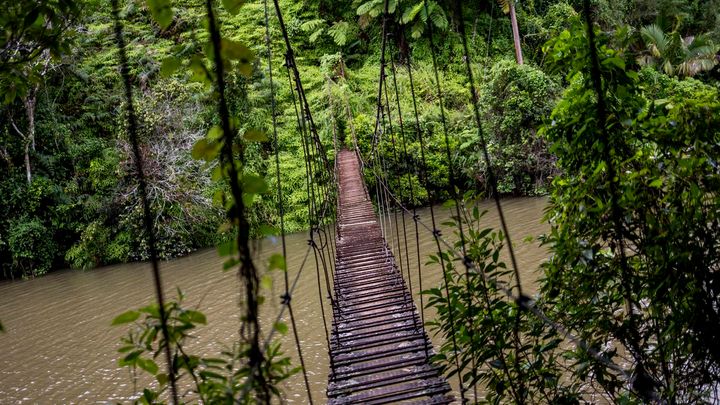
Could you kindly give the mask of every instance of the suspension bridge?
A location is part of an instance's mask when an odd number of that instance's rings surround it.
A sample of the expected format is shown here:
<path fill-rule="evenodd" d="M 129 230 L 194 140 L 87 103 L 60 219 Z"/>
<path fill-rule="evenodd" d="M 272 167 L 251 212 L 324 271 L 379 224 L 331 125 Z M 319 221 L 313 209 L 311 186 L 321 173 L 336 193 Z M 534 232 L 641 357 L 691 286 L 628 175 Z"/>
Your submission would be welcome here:
<path fill-rule="evenodd" d="M 382 234 L 379 222 L 361 176 L 359 162 L 356 153 L 345 150 L 338 154 L 339 181 L 338 232 L 334 288 L 336 301 L 330 350 L 332 368 L 327 395 L 331 404 L 365 403 L 376 404 L 422 399 L 420 403 L 447 404 L 454 399 L 447 394 L 451 388 L 437 367 L 428 363 L 432 347 L 420 320 L 411 295 L 395 263 L 395 259 Z"/>
<path fill-rule="evenodd" d="M 384 141 L 391 146 L 395 166 L 407 166 L 408 156 L 393 56 L 389 63 L 395 95 L 397 126 L 402 145 L 401 153 L 396 150 L 386 72 L 386 46 L 388 42 L 388 0 L 384 2 L 382 40 L 376 122 L 369 168 L 365 166 L 352 128 L 355 151 L 340 150 L 335 138 L 335 169 L 329 164 L 328 155 L 316 129 L 278 1 L 273 3 L 285 45 L 285 64 L 305 160 L 310 228 L 308 252 L 292 284 L 285 271 L 285 291 L 278 321 L 288 312 L 302 369 L 309 402 L 313 401 L 291 302 L 293 291 L 311 250 L 314 254 L 320 304 L 329 352 L 330 372 L 328 379 L 327 395 L 330 404 L 377 404 L 392 403 L 445 404 L 456 401 L 441 369 L 430 361 L 433 349 L 424 326 L 424 315 L 415 306 L 412 294 L 402 275 L 402 255 L 397 263 L 381 218 L 393 212 L 402 214 L 406 259 L 408 253 L 404 222 L 406 212 L 414 219 L 416 240 L 419 226 L 433 234 L 438 252 L 449 248 L 447 255 L 439 255 L 441 269 L 446 267 L 444 260 L 455 260 L 464 265 L 466 273 L 475 270 L 466 253 L 463 225 L 459 220 L 460 251 L 442 238 L 433 213 L 433 196 L 429 192 L 431 225 L 423 223 L 415 213 L 402 205 L 403 198 L 394 195 L 392 182 L 383 171 L 386 163 L 378 152 L 378 145 Z M 517 294 L 510 288 L 501 288 L 508 298 L 527 310 L 602 363 L 608 361 L 561 325 L 552 321 L 522 291 L 519 275 L 484 137 L 460 2 L 455 1 L 459 33 L 463 43 L 464 59 L 470 85 L 471 105 L 488 173 L 488 181 L 496 205 L 516 280 Z M 145 228 L 150 238 L 149 245 L 163 336 L 168 337 L 164 300 L 152 233 L 153 224 L 145 189 L 128 66 L 117 3 L 113 4 L 122 74 L 128 103 L 128 131 L 134 152 L 144 209 Z M 251 347 L 249 362 L 252 366 L 242 398 L 252 389 L 261 393 L 252 384 L 264 378 L 260 370 L 262 355 L 272 340 L 275 328 L 261 342 L 257 308 L 257 271 L 249 254 L 248 233 L 239 232 L 238 242 L 240 257 L 240 274 L 248 292 L 246 315 L 251 333 L 245 338 Z M 211 1 L 207 1 L 209 29 L 214 46 L 216 79 L 219 98 L 218 113 L 222 121 L 224 162 L 234 162 L 232 131 L 225 95 L 224 69 L 220 52 L 221 43 Z M 460 216 L 443 102 L 443 94 L 434 47 L 430 46 L 448 164 L 448 191 Z M 418 114 L 410 57 L 405 61 L 413 104 L 415 135 L 420 144 L 421 167 L 403 167 L 408 175 L 414 171 L 422 181 L 427 181 L 425 147 Z M 480 368 L 482 364 L 460 365 L 456 357 L 455 367 L 461 401 L 465 403 L 471 387 L 477 400 L 476 379 L 467 384 L 460 375 L 465 367 Z M 268 5 L 265 1 L 265 18 L 269 88 L 274 89 Z M 165 345 L 171 399 L 178 404 L 178 393 L 170 348 Z M 275 94 L 271 91 L 276 176 L 280 184 Z M 244 201 L 235 165 L 229 164 L 233 197 L 236 202 Z M 328 330 L 321 287 L 321 272 L 325 273 L 326 292 L 331 303 L 332 327 Z M 375 176 L 377 189 L 374 206 L 362 177 L 364 167 Z M 284 256 L 285 252 L 282 187 L 278 186 L 277 197 Z M 229 214 L 247 226 L 243 204 L 236 204 Z M 631 381 L 627 372 L 613 363 L 612 369 Z M 462 322 L 448 309 L 451 324 Z M 392 140 L 384 139 L 386 120 Z M 451 338 L 455 353 L 459 352 L 453 333 Z M 428 26 L 429 38 L 433 46 L 432 27 Z M 348 118 L 351 125 L 352 114 L 348 105 Z M 325 228 L 335 229 L 335 238 Z M 410 200 L 414 200 L 410 186 Z M 418 273 L 420 257 L 418 245 Z"/>

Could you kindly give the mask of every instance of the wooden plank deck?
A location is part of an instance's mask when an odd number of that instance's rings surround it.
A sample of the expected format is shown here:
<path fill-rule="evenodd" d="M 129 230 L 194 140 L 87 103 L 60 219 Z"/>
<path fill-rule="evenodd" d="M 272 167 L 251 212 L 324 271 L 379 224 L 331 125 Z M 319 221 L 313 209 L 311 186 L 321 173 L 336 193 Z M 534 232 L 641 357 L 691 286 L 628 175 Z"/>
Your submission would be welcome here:
<path fill-rule="evenodd" d="M 329 378 L 328 393 L 329 404 L 379 404 L 390 403 L 445 404 L 452 402 L 451 388 L 438 369 L 429 363 L 428 355 L 432 353 L 432 347 L 402 276 L 396 267 L 394 257 L 382 235 L 379 223 L 364 185 L 356 155 L 348 150 L 338 153 L 339 181 L 339 197 L 337 253 L 334 283 L 336 301 L 330 351 L 332 370 Z"/>

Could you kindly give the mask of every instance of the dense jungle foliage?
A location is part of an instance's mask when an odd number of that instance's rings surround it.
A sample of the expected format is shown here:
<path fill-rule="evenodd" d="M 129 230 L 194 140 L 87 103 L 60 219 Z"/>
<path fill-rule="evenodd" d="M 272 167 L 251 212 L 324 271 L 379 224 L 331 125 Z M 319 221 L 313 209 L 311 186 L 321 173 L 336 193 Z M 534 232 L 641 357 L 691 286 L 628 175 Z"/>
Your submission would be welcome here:
<path fill-rule="evenodd" d="M 463 397 L 479 382 L 488 403 L 578 403 L 582 400 L 622 403 L 692 403 L 717 401 L 720 384 L 720 335 L 719 222 L 720 68 L 720 1 L 668 0 L 525 1 L 473 2 L 402 0 L 280 1 L 322 143 L 331 152 L 335 138 L 367 156 L 375 154 L 376 103 L 383 9 L 390 8 L 388 56 L 394 62 L 401 111 L 418 111 L 418 126 L 406 125 L 408 159 L 398 162 L 386 137 L 378 146 L 398 193 L 410 207 L 453 198 L 447 182 L 452 167 L 457 188 L 471 196 L 549 194 L 547 216 L 551 231 L 539 239 L 553 254 L 541 267 L 540 295 L 530 299 L 501 257 L 508 236 L 482 225 L 482 213 L 468 205 L 454 221 L 465 226 L 464 244 L 430 257 L 445 266 L 446 285 L 425 292 L 439 316 L 429 326 L 445 338 L 436 359 L 450 376 L 459 376 Z M 276 189 L 282 187 L 288 232 L 309 226 L 304 157 L 297 137 L 295 96 L 279 78 L 272 90 L 261 56 L 266 56 L 263 3 L 225 0 L 217 7 L 220 32 L 206 21 L 211 7 L 192 1 L 129 0 L 121 4 L 140 138 L 159 257 L 170 258 L 232 238 L 226 215 L 239 223 L 237 243 L 222 244 L 230 268 L 246 257 L 247 233 L 266 235 L 277 221 Z M 0 131 L 1 180 L 0 254 L 4 278 L 33 277 L 61 267 L 83 268 L 150 257 L 133 153 L 126 127 L 127 99 L 119 76 L 110 5 L 100 1 L 4 2 L 0 86 L 5 94 Z M 214 372 L 219 363 L 184 354 L 182 345 L 195 325 L 205 323 L 204 314 L 180 307 L 180 302 L 123 313 L 113 323 L 140 322 L 142 327 L 127 335 L 123 364 L 154 374 L 162 390 L 144 392 L 146 402 L 154 402 L 169 382 L 149 356 L 172 345 L 176 371 L 196 377 L 197 393 L 208 402 L 238 397 L 250 403 L 252 389 L 267 399 L 281 393 L 267 390 L 296 371 L 273 344 L 267 353 L 257 353 L 258 336 L 247 338 L 223 365 L 241 361 L 244 368 L 229 379 Z M 432 59 L 438 58 L 452 156 L 447 160 Z M 278 143 L 264 142 L 272 131 L 271 93 L 278 105 Z M 272 42 L 275 66 L 286 62 L 281 41 Z M 477 94 L 470 94 L 465 60 L 478 79 Z M 269 174 L 279 151 L 282 186 Z M 242 193 L 221 181 L 230 172 L 243 185 Z M 482 128 L 476 128 L 471 102 L 477 96 Z M 466 28 L 470 55 L 464 54 L 459 27 Z M 211 90 L 225 77 L 224 99 Z M 284 261 L 271 258 L 270 269 L 285 269 Z M 235 173 L 234 155 L 240 155 L 242 174 Z M 486 145 L 492 168 L 482 156 Z M 367 175 L 369 189 L 377 179 Z M 270 37 L 281 37 L 275 26 Z"/>
<path fill-rule="evenodd" d="M 102 264 L 148 259 L 147 244 L 140 232 L 141 215 L 122 112 L 123 102 L 112 39 L 109 5 L 101 1 L 71 2 L 3 2 L 2 88 L 5 95 L 0 124 L 0 189 L 4 198 L 0 215 L 0 260 L 3 278 L 32 277 L 60 267 L 89 268 Z M 192 159 L 191 147 L 212 124 L 212 103 L 200 74 L 170 74 L 181 63 L 188 64 L 205 39 L 202 10 L 189 0 L 175 3 L 176 17 L 166 30 L 153 22 L 144 1 L 128 1 L 121 5 L 130 42 L 130 61 L 142 130 L 143 153 L 152 164 L 146 169 L 161 258 L 171 258 L 218 242 L 223 236 L 217 232 L 224 214 L 212 197 L 221 185 L 210 177 L 211 167 Z M 579 2 L 526 1 L 516 5 L 524 65 L 515 62 L 511 24 L 500 3 L 480 2 L 468 5 L 465 13 L 474 65 L 481 78 L 480 102 L 494 164 L 499 177 L 498 192 L 509 195 L 545 195 L 551 177 L 558 173 L 555 155 L 549 151 L 547 139 L 536 133 L 570 83 L 556 70 L 550 69 L 541 45 L 564 29 L 578 8 Z M 325 141 L 331 143 L 329 124 L 332 114 L 340 129 L 340 137 L 349 143 L 351 125 L 366 152 L 374 129 L 374 96 L 378 72 L 381 0 L 338 2 L 316 1 L 284 2 L 291 39 L 297 50 L 301 71 Z M 468 92 L 459 57 L 455 17 L 449 2 L 432 2 L 428 17 L 419 2 L 393 2 L 392 41 L 389 52 L 402 64 L 410 63 L 414 70 L 422 130 L 428 131 L 428 188 L 444 198 L 447 163 L 442 151 L 428 42 L 423 30 L 429 22 L 435 28 L 447 110 L 459 180 L 463 188 L 485 187 L 485 171 L 467 106 Z M 717 2 L 600 0 L 594 8 L 603 28 L 630 27 L 622 44 L 646 71 L 645 80 L 660 81 L 650 68 L 666 74 L 672 83 L 691 75 L 713 86 L 717 75 L 715 51 L 718 40 Z M 287 231 L 307 228 L 301 153 L 291 121 L 294 113 L 287 85 L 282 81 L 276 88 L 281 115 L 280 150 L 287 210 Z M 267 73 L 255 61 L 248 80 L 235 72 L 229 77 L 229 95 L 233 113 L 242 117 L 247 128 L 269 128 Z M 235 15 L 223 14 L 223 36 L 246 43 L 257 55 L 263 55 L 264 31 L 260 2 L 249 2 Z M 260 224 L 274 221 L 274 193 L 259 196 L 251 208 L 250 221 L 257 233 Z M 250 148 L 248 159 L 260 175 L 268 170 L 270 145 Z M 411 110 L 406 72 L 398 65 L 402 109 Z M 414 176 L 415 205 L 427 204 L 427 195 Z M 276 64 L 282 64 L 281 42 L 274 40 Z M 417 138 L 410 132 L 410 152 L 417 157 Z M 270 34 L 278 39 L 277 27 Z M 355 117 L 348 123 L 348 110 Z"/>

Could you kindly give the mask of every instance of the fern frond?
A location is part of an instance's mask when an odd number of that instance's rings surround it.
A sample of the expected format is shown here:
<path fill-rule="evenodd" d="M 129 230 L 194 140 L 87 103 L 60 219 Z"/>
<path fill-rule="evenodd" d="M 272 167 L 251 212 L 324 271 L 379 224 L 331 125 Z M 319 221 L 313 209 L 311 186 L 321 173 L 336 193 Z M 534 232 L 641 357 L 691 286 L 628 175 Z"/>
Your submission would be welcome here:
<path fill-rule="evenodd" d="M 350 30 L 350 25 L 345 21 L 336 22 L 332 27 L 331 26 L 328 30 L 329 35 L 332 37 L 336 45 L 340 46 L 344 46 L 347 42 L 348 34 Z"/>
<path fill-rule="evenodd" d="M 321 25 L 325 24 L 325 20 L 323 19 L 313 19 L 302 23 L 300 27 L 302 31 L 307 32 L 305 33 L 317 30 Z"/>
<path fill-rule="evenodd" d="M 407 24 L 413 21 L 420 12 L 424 9 L 424 4 L 422 0 L 420 2 L 412 6 L 407 7 L 404 12 L 401 18 L 401 24 Z"/>

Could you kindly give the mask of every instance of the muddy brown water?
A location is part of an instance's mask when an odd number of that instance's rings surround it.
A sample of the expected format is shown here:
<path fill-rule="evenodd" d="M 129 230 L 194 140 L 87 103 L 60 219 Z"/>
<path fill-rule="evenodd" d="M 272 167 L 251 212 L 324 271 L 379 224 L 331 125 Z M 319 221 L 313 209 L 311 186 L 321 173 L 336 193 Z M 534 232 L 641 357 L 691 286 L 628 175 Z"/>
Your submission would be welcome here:
<path fill-rule="evenodd" d="M 90 271 L 58 271 L 38 279 L 0 283 L 0 318 L 7 331 L 0 335 L 0 403 L 106 403 L 129 402 L 149 379 L 142 376 L 135 383 L 128 369 L 117 367 L 119 340 L 127 331 L 127 327 L 110 327 L 111 320 L 121 312 L 143 306 L 154 299 L 149 264 L 136 263 L 103 267 Z M 239 325 L 239 284 L 235 272 L 222 272 L 223 259 L 218 256 L 215 249 L 207 249 L 185 257 L 160 264 L 167 296 L 174 299 L 176 286 L 186 294 L 185 306 L 198 308 L 207 315 L 208 325 L 199 328 L 189 350 L 201 355 L 214 356 L 235 341 Z M 300 275 L 293 297 L 293 305 L 313 396 L 317 403 L 324 403 L 328 369 L 327 347 L 319 303 L 313 255 Z M 538 265 L 547 258 L 547 252 L 536 243 L 522 242 L 525 237 L 538 235 L 548 230 L 541 220 L 546 203 L 544 198 L 504 199 L 503 205 L 516 250 L 524 286 L 533 292 Z M 307 233 L 287 236 L 289 273 L 292 278 L 296 275 L 307 250 Z M 270 326 L 281 306 L 278 296 L 283 292 L 281 277 L 277 277 L 263 309 L 265 324 Z M 287 403 L 307 403 L 302 375 L 295 375 L 283 385 Z M 412 282 L 415 298 L 419 288 L 412 218 L 406 217 Z M 256 242 L 257 262 L 261 268 L 271 254 L 279 251 L 279 239 Z M 431 233 L 420 230 L 421 261 L 423 265 L 436 248 Z M 423 266 L 423 287 L 440 286 L 441 276 L 437 268 Z M 482 223 L 498 228 L 497 216 L 492 202 L 482 202 L 480 208 L 489 210 Z M 294 360 L 298 357 L 290 334 L 280 338 L 285 352 Z M 438 224 L 451 216 L 447 207 L 435 207 Z M 430 223 L 429 209 L 418 210 L 421 220 Z M 450 236 L 452 232 L 446 229 L 444 234 Z M 394 224 L 387 226 L 394 233 Z M 403 250 L 403 263 L 407 253 Z"/>

